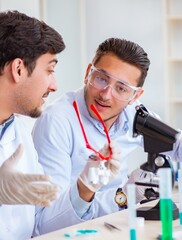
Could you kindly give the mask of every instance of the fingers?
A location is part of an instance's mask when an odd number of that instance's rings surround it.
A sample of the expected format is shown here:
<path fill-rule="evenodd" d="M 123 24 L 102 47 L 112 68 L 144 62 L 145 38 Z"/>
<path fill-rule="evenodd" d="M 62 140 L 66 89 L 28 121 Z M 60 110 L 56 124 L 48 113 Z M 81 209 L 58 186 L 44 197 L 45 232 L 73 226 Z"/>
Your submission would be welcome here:
<path fill-rule="evenodd" d="M 29 182 L 45 182 L 43 181 L 49 182 L 51 181 L 51 177 L 49 175 L 43 174 L 24 174 L 23 176 L 23 180 Z"/>
<path fill-rule="evenodd" d="M 23 144 L 19 144 L 19 145 L 15 151 L 10 157 L 10 158 L 6 160 L 2 166 L 4 167 L 13 168 L 15 167 L 21 157 L 23 153 L 24 148 Z"/>
<path fill-rule="evenodd" d="M 43 206 L 50 206 L 52 201 L 58 199 L 58 193 L 60 190 L 60 188 L 58 186 L 49 184 L 35 183 L 30 183 L 24 188 L 20 189 L 18 193 L 18 197 L 20 200 L 22 204 L 27 204 Z"/>
<path fill-rule="evenodd" d="M 117 142 L 113 140 L 112 139 L 109 145 L 108 143 L 104 145 L 104 147 L 99 150 L 100 153 L 105 156 L 109 156 L 110 154 L 110 149 L 111 147 L 112 156 L 111 154 L 111 159 L 115 159 L 120 160 L 121 158 L 121 148 L 118 142 Z"/>
<path fill-rule="evenodd" d="M 17 148 L 13 154 L 10 158 L 18 159 L 22 156 L 24 149 L 24 145 L 23 144 L 19 144 Z"/>
<path fill-rule="evenodd" d="M 51 184 L 31 183 L 29 185 L 29 189 L 34 192 L 38 194 L 47 194 L 56 193 L 60 191 L 60 187 L 56 185 Z"/>
<path fill-rule="evenodd" d="M 27 185 L 24 181 L 22 184 L 17 186 L 12 189 L 13 188 L 7 188 L 0 197 L 0 203 L 3 204 L 27 204 L 43 206 L 50 206 L 52 201 L 57 199 L 58 197 L 58 193 L 60 190 L 60 188 L 54 185 L 46 184 L 27 183 Z"/>
<path fill-rule="evenodd" d="M 54 200 L 58 199 L 58 195 L 55 193 L 49 193 L 45 194 L 30 192 L 26 192 L 26 195 L 25 192 L 23 192 L 17 197 L 16 195 L 16 199 L 14 199 L 15 202 L 21 204 L 27 204 L 39 206 L 50 206 L 53 200 Z"/>
<path fill-rule="evenodd" d="M 55 193 L 53 194 L 52 192 L 51 194 L 41 195 L 42 194 L 34 196 L 34 200 L 31 201 L 31 204 L 39 206 L 46 206 L 44 207 L 48 206 L 51 206 L 52 202 L 53 201 L 58 199 L 58 197 Z"/>
<path fill-rule="evenodd" d="M 105 144 L 104 147 L 99 150 L 100 153 L 105 156 L 109 155 L 109 145 L 107 144 Z"/>
<path fill-rule="evenodd" d="M 116 175 L 120 172 L 121 165 L 119 161 L 111 159 L 112 160 L 106 161 L 108 162 L 105 164 L 109 164 L 107 166 L 115 176 Z"/>
<path fill-rule="evenodd" d="M 121 156 L 121 152 L 122 154 L 121 148 L 118 142 L 117 142 L 113 140 L 110 142 L 110 146 L 112 150 L 112 158 L 116 158 L 115 159 L 119 158 L 120 160 Z"/>

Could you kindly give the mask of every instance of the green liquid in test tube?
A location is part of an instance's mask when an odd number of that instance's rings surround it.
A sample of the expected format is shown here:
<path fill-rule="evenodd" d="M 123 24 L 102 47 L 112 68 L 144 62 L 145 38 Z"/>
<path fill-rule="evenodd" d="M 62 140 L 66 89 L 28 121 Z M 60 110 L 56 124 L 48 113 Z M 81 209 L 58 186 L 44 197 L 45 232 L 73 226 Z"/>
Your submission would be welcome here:
<path fill-rule="evenodd" d="M 180 225 L 182 225 L 182 212 L 179 212 Z"/>
<path fill-rule="evenodd" d="M 173 213 L 172 190 L 172 182 L 171 169 L 169 168 L 162 168 L 158 170 L 158 171 L 160 179 L 159 181 L 160 199 L 160 218 L 162 226 L 162 240 L 171 240 L 173 239 L 172 235 L 173 229 L 172 223 L 173 224 Z"/>
<path fill-rule="evenodd" d="M 133 184 L 129 184 L 127 187 L 127 198 L 128 206 L 129 222 L 129 228 L 130 240 L 137 240 L 136 231 L 136 186 Z"/>
<path fill-rule="evenodd" d="M 168 239 L 172 239 L 172 222 L 173 218 L 172 213 L 172 205 L 173 207 L 172 200 L 170 199 L 161 199 L 160 202 L 160 211 L 162 223 L 163 233 L 163 237 L 161 238 L 166 240 Z"/>

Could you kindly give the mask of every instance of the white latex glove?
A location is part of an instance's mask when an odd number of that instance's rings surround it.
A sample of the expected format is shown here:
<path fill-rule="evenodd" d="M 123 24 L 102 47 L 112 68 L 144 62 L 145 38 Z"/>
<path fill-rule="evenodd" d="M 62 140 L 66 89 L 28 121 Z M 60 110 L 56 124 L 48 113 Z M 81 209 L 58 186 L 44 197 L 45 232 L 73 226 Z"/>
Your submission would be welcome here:
<path fill-rule="evenodd" d="M 17 149 L 14 153 L 10 158 L 6 160 L 0 168 L 0 204 L 27 204 L 36 205 L 47 206 L 51 205 L 51 201 L 56 199 L 57 197 L 56 193 L 60 190 L 57 186 L 50 184 L 50 178 L 48 175 L 40 174 L 24 174 L 16 170 L 15 169 L 16 165 L 18 161 L 22 155 L 23 150 L 23 146 L 24 145 L 20 144 Z"/>
<path fill-rule="evenodd" d="M 93 155 L 90 156 L 84 168 L 84 169 L 80 175 L 79 178 L 85 186 L 87 186 L 91 191 L 95 192 L 99 189 L 104 185 L 108 184 L 119 172 L 120 170 L 121 150 L 117 142 L 113 141 L 111 141 L 110 146 L 112 150 L 112 154 L 111 159 L 107 160 L 100 160 L 97 156 Z M 107 143 L 99 152 L 104 156 L 108 156 L 110 152 L 109 151 L 109 147 Z"/>
<path fill-rule="evenodd" d="M 128 180 L 124 187 L 122 188 L 123 190 L 126 194 L 127 196 L 127 186 L 128 184 L 132 184 L 136 182 L 146 182 L 150 183 L 154 176 L 155 175 L 151 172 L 145 171 L 139 168 L 135 169 L 130 175 Z M 144 197 L 145 189 L 147 188 L 151 188 L 148 186 L 144 186 L 136 185 L 136 203 L 139 203 Z"/>

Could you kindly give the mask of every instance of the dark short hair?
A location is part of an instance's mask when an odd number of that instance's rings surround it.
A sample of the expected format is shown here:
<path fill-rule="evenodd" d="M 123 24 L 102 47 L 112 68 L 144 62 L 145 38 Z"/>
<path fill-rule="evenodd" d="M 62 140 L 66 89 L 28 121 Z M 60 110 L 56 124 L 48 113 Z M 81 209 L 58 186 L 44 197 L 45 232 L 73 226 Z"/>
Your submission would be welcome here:
<path fill-rule="evenodd" d="M 141 76 L 138 83 L 138 86 L 143 86 L 145 78 L 146 78 L 148 69 L 149 69 L 150 61 L 146 52 L 137 44 L 133 42 L 129 41 L 125 39 L 114 38 L 110 38 L 108 39 L 107 39 L 98 46 L 95 56 L 92 62 L 93 62 L 94 66 L 101 58 L 101 57 L 107 54 L 111 54 L 117 57 L 121 60 L 125 62 L 135 66 L 141 70 Z"/>
<path fill-rule="evenodd" d="M 55 30 L 44 22 L 37 19 L 33 17 L 30 17 L 23 13 L 16 11 L 7 11 L 5 12 L 0 12 L 0 76 L 2 73 L 5 65 L 9 63 L 16 58 L 21 58 L 23 61 L 28 71 L 28 73 L 30 76 L 34 69 L 36 64 L 36 60 L 42 55 L 46 53 L 56 54 L 59 53 L 65 49 L 65 45 L 62 36 Z"/>

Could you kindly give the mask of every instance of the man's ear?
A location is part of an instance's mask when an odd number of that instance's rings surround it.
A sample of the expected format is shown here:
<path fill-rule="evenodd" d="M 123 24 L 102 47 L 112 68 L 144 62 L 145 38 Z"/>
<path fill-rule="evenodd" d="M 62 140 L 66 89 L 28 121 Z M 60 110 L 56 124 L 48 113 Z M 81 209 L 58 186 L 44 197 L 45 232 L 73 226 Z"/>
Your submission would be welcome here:
<path fill-rule="evenodd" d="M 88 76 L 90 69 L 92 65 L 91 62 L 89 65 L 88 63 L 87 69 L 85 74 L 84 83 L 85 84 L 87 84 L 88 80 Z"/>
<path fill-rule="evenodd" d="M 132 100 L 130 100 L 128 104 L 131 105 L 143 94 L 144 90 L 142 87 L 139 91 L 138 89 L 138 91 Z"/>
<path fill-rule="evenodd" d="M 24 64 L 22 59 L 18 58 L 17 58 L 13 60 L 11 66 L 12 75 L 15 82 L 19 82 L 23 74 L 25 69 Z"/>

